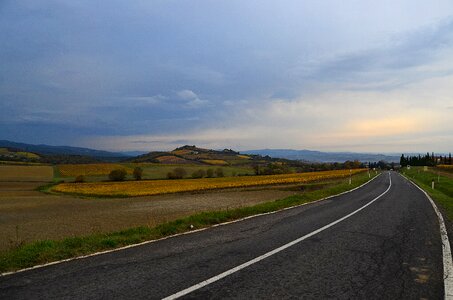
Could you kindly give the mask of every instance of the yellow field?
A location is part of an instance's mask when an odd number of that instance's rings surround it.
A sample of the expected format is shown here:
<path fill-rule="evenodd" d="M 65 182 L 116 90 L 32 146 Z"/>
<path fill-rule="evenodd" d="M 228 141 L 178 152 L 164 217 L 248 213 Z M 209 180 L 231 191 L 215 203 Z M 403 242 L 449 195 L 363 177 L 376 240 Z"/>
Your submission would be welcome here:
<path fill-rule="evenodd" d="M 226 161 L 222 160 L 201 160 L 205 163 L 212 165 L 227 165 L 228 163 Z"/>
<path fill-rule="evenodd" d="M 156 158 L 160 163 L 167 164 L 181 164 L 190 163 L 190 162 L 182 158 L 174 156 L 161 156 Z"/>
<path fill-rule="evenodd" d="M 68 177 L 74 177 L 80 175 L 86 176 L 107 175 L 113 170 L 123 168 L 130 174 L 132 173 L 132 169 L 119 164 L 99 163 L 101 164 L 68 164 L 58 165 L 58 169 L 61 176 Z"/>
<path fill-rule="evenodd" d="M 215 189 L 230 188 L 280 184 L 304 183 L 319 180 L 346 177 L 350 175 L 350 170 L 337 170 L 331 171 L 289 174 L 260 176 L 227 177 L 221 178 L 187 179 L 175 180 L 160 180 L 138 181 L 114 182 L 82 183 L 65 183 L 54 186 L 53 191 L 98 196 L 141 196 L 183 192 Z M 351 171 L 355 174 L 364 171 L 364 169 L 358 169 Z"/>
<path fill-rule="evenodd" d="M 453 165 L 439 165 L 436 167 L 443 169 L 451 171 L 453 171 Z"/>
<path fill-rule="evenodd" d="M 170 153 L 172 153 L 176 155 L 185 155 L 190 154 L 194 151 L 190 150 L 175 150 Z"/>
<path fill-rule="evenodd" d="M 245 159 L 250 159 L 250 157 L 245 155 L 237 155 L 238 158 Z"/>
<path fill-rule="evenodd" d="M 16 152 L 17 156 L 18 155 L 32 159 L 36 159 L 40 158 L 40 156 L 34 153 L 28 152 Z"/>

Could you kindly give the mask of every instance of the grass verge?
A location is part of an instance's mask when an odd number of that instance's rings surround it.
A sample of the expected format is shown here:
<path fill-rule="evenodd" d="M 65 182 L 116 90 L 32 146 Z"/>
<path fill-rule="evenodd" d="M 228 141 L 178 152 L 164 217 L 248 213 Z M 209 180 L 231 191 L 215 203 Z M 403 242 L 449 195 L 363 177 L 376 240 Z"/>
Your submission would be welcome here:
<path fill-rule="evenodd" d="M 138 227 L 116 232 L 101 234 L 96 234 L 80 237 L 73 237 L 60 240 L 45 240 L 31 243 L 0 253 L 0 273 L 31 267 L 35 265 L 66 259 L 106 250 L 139 243 L 145 241 L 157 239 L 172 235 L 206 227 L 258 214 L 271 212 L 321 199 L 347 191 L 363 184 L 369 180 L 368 174 L 364 172 L 353 176 L 352 185 L 348 184 L 348 178 L 333 185 L 317 190 L 310 190 L 298 195 L 291 196 L 281 199 L 252 206 L 226 210 L 199 213 L 183 218 L 161 224 L 155 227 Z"/>
<path fill-rule="evenodd" d="M 449 221 L 453 221 L 453 179 L 447 176 L 439 175 L 434 171 L 431 170 L 425 171 L 421 168 L 416 168 L 412 167 L 410 170 L 406 170 L 402 171 L 403 174 L 411 179 L 431 196 L 443 209 Z M 433 180 L 434 180 L 435 188 L 434 191 L 431 186 Z"/>
<path fill-rule="evenodd" d="M 36 187 L 35 190 L 43 193 L 52 194 L 52 193 L 51 189 L 55 186 L 63 182 L 61 181 L 54 181 L 47 184 Z"/>

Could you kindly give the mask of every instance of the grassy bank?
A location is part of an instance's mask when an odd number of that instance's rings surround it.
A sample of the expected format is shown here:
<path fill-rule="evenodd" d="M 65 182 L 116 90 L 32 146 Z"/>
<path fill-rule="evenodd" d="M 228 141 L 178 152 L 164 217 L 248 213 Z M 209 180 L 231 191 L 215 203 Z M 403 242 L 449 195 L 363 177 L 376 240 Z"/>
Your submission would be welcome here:
<path fill-rule="evenodd" d="M 15 270 L 49 262 L 64 259 L 138 243 L 143 241 L 156 239 L 179 233 L 211 226 L 217 224 L 257 214 L 270 212 L 297 205 L 310 202 L 346 191 L 356 187 L 369 180 L 367 172 L 353 175 L 352 185 L 348 185 L 348 180 L 344 179 L 333 184 L 322 184 L 323 189 L 311 188 L 307 189 L 304 193 L 277 200 L 248 207 L 226 210 L 200 213 L 153 227 L 138 227 L 116 232 L 104 234 L 96 234 L 80 237 L 73 237 L 60 240 L 51 240 L 41 241 L 19 246 L 17 248 L 0 253 L 0 272 Z"/>
<path fill-rule="evenodd" d="M 453 178 L 441 175 L 439 176 L 436 171 L 430 168 L 428 171 L 424 171 L 423 168 L 414 168 L 414 167 L 409 170 L 403 170 L 402 173 L 414 181 L 418 185 L 428 193 L 443 209 L 446 214 L 446 217 L 451 221 L 453 221 Z M 434 191 L 431 186 L 433 180 L 434 180 L 435 188 Z"/>

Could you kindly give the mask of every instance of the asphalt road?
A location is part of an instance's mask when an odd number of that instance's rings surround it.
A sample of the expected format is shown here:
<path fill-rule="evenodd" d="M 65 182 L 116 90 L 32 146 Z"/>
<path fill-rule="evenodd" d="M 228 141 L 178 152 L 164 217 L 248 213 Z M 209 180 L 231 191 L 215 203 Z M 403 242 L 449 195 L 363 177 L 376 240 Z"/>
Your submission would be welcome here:
<path fill-rule="evenodd" d="M 275 254 L 190 293 L 182 297 L 188 299 L 230 298 L 251 299 L 301 299 L 442 299 L 444 294 L 443 282 L 442 250 L 437 216 L 423 193 L 399 175 L 393 172 L 384 174 L 358 190 L 330 199 L 292 209 L 161 241 L 106 254 L 0 277 L 0 299 L 160 299 L 176 293 L 238 266 L 306 235 L 359 209 L 386 191 L 392 179 L 392 185 L 387 193 L 365 208 L 336 224 Z"/>

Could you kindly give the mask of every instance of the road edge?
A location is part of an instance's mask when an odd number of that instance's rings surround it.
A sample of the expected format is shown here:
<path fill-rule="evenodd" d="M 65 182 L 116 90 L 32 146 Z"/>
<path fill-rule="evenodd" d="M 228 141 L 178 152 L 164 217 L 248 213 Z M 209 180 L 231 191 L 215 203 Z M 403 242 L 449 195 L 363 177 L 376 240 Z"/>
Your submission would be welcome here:
<path fill-rule="evenodd" d="M 205 280 L 175 293 L 164 298 L 161 300 L 174 300 L 187 295 L 195 291 L 233 274 L 246 268 L 265 259 L 289 248 L 341 222 L 347 219 L 361 211 L 375 202 L 385 195 L 389 192 L 392 186 L 391 174 L 388 172 L 389 178 L 389 185 L 387 189 L 382 193 L 366 204 L 344 216 L 311 232 L 307 234 L 270 251 L 264 254 L 254 258 L 244 263 Z"/>
<path fill-rule="evenodd" d="M 422 191 L 430 202 L 438 218 L 439 224 L 440 233 L 442 245 L 443 260 L 444 282 L 444 299 L 453 299 L 453 262 L 450 244 L 447 231 L 443 217 L 440 211 L 433 200 L 430 195 L 413 181 L 404 175 L 400 174 L 403 177 L 410 182 L 421 191 Z"/>
<path fill-rule="evenodd" d="M 91 257 L 110 253 L 125 250 L 131 248 L 137 247 L 148 244 L 153 243 L 172 238 L 185 235 L 203 231 L 212 228 L 220 226 L 224 226 L 230 224 L 239 222 L 253 218 L 263 216 L 280 212 L 323 201 L 346 194 L 354 191 L 370 183 L 383 174 L 381 173 L 378 174 L 366 182 L 350 190 L 326 197 L 310 202 L 305 203 L 293 206 L 270 212 L 262 213 L 245 217 L 239 219 L 217 224 L 210 226 L 198 229 L 176 234 L 157 239 L 145 241 L 140 243 L 134 244 L 129 245 L 117 248 L 74 257 L 61 260 L 38 265 L 14 271 L 0 273 L 0 277 L 11 275 L 22 272 L 29 271 L 54 265 L 67 262 Z"/>

